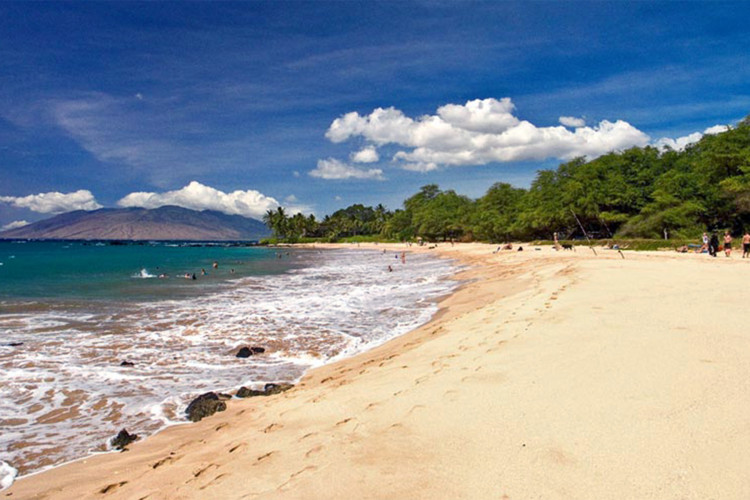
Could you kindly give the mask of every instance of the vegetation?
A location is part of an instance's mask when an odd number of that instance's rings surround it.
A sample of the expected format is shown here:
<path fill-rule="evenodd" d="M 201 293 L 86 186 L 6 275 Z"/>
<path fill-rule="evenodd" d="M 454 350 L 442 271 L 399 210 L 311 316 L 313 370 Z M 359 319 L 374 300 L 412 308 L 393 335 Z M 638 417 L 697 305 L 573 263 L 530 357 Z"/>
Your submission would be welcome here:
<path fill-rule="evenodd" d="M 287 215 L 282 208 L 266 213 L 264 220 L 278 240 L 292 242 L 307 238 L 329 241 L 338 241 L 345 238 L 360 242 L 375 238 L 399 241 L 418 238 L 432 241 L 453 239 L 467 241 L 477 240 L 495 242 L 519 239 L 549 239 L 554 231 L 559 233 L 561 239 L 582 238 L 584 228 L 591 238 L 625 238 L 660 239 L 667 233 L 671 239 L 684 240 L 697 238 L 703 231 L 728 229 L 737 235 L 750 226 L 750 116 L 733 128 L 720 134 L 706 136 L 683 151 L 661 150 L 653 147 L 635 148 L 605 155 L 590 161 L 580 157 L 559 165 L 556 170 L 539 171 L 529 189 L 519 189 L 505 183 L 495 183 L 482 198 L 474 200 L 450 190 L 444 192 L 435 184 L 425 185 L 415 194 L 404 201 L 402 209 L 391 211 L 380 205 L 374 208 L 358 204 L 339 210 L 319 221 L 313 216 Z"/>

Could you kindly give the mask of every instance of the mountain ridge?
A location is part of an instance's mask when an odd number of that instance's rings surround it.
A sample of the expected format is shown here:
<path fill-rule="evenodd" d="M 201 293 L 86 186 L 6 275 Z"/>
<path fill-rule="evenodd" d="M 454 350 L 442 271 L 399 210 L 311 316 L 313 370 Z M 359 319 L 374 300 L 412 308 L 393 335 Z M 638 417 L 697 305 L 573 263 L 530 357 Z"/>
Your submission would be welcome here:
<path fill-rule="evenodd" d="M 231 215 L 211 210 L 198 211 L 176 206 L 170 205 L 153 209 L 139 208 L 104 208 L 92 211 L 79 210 L 65 213 L 18 228 L 0 232 L 0 239 L 63 239 L 86 240 L 159 240 L 208 241 L 257 240 L 267 237 L 270 233 L 265 224 L 257 220 L 239 215 Z"/>

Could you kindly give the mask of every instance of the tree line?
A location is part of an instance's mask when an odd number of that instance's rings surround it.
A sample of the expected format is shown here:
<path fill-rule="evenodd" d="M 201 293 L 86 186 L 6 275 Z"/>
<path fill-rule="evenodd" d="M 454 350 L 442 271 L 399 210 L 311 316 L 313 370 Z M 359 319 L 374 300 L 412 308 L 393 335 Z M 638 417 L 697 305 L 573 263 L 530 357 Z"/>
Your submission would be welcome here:
<path fill-rule="evenodd" d="M 538 239 L 550 239 L 554 231 L 565 239 L 583 236 L 583 228 L 594 238 L 661 238 L 665 234 L 681 238 L 695 238 L 704 231 L 725 230 L 738 234 L 750 227 L 750 115 L 736 125 L 721 134 L 709 135 L 679 151 L 648 146 L 610 153 L 589 161 L 581 157 L 561 164 L 556 169 L 539 171 L 528 190 L 500 182 L 493 184 L 482 197 L 475 200 L 429 183 L 403 202 L 403 208 L 390 211 L 382 205 L 372 207 L 355 204 L 317 220 L 313 215 L 287 214 L 282 207 L 266 212 L 264 220 L 276 238 L 293 241 L 303 238 L 318 238 L 331 241 L 354 236 L 372 236 L 396 240 L 423 238 L 427 240 L 499 241 Z"/>

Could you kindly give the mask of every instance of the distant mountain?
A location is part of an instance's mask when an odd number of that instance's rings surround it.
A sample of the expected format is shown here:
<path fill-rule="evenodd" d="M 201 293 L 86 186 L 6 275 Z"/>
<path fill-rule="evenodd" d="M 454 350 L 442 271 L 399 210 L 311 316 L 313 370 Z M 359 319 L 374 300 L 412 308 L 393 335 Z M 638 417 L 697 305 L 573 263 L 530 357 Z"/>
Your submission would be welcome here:
<path fill-rule="evenodd" d="M 0 232 L 0 239 L 80 239 L 93 240 L 97 239 L 110 240 L 202 240 L 206 241 L 227 240 L 258 240 L 271 234 L 268 229 L 261 221 L 237 215 L 229 215 L 216 211 L 196 211 L 175 206 L 166 206 L 154 209 L 134 208 L 113 209 L 107 208 L 91 211 L 75 211 L 66 213 L 19 228 Z"/>

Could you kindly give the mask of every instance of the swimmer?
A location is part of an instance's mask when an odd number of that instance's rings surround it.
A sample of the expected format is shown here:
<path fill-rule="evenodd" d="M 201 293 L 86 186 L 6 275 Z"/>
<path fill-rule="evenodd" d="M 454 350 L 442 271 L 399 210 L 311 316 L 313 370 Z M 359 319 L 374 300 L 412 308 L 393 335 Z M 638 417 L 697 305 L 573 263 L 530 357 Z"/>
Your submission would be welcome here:
<path fill-rule="evenodd" d="M 212 265 L 212 266 L 214 269 L 218 269 L 218 262 L 216 261 L 214 261 Z"/>
<path fill-rule="evenodd" d="M 201 274 L 202 276 L 206 276 L 207 274 L 206 270 L 203 267 L 201 270 Z"/>

